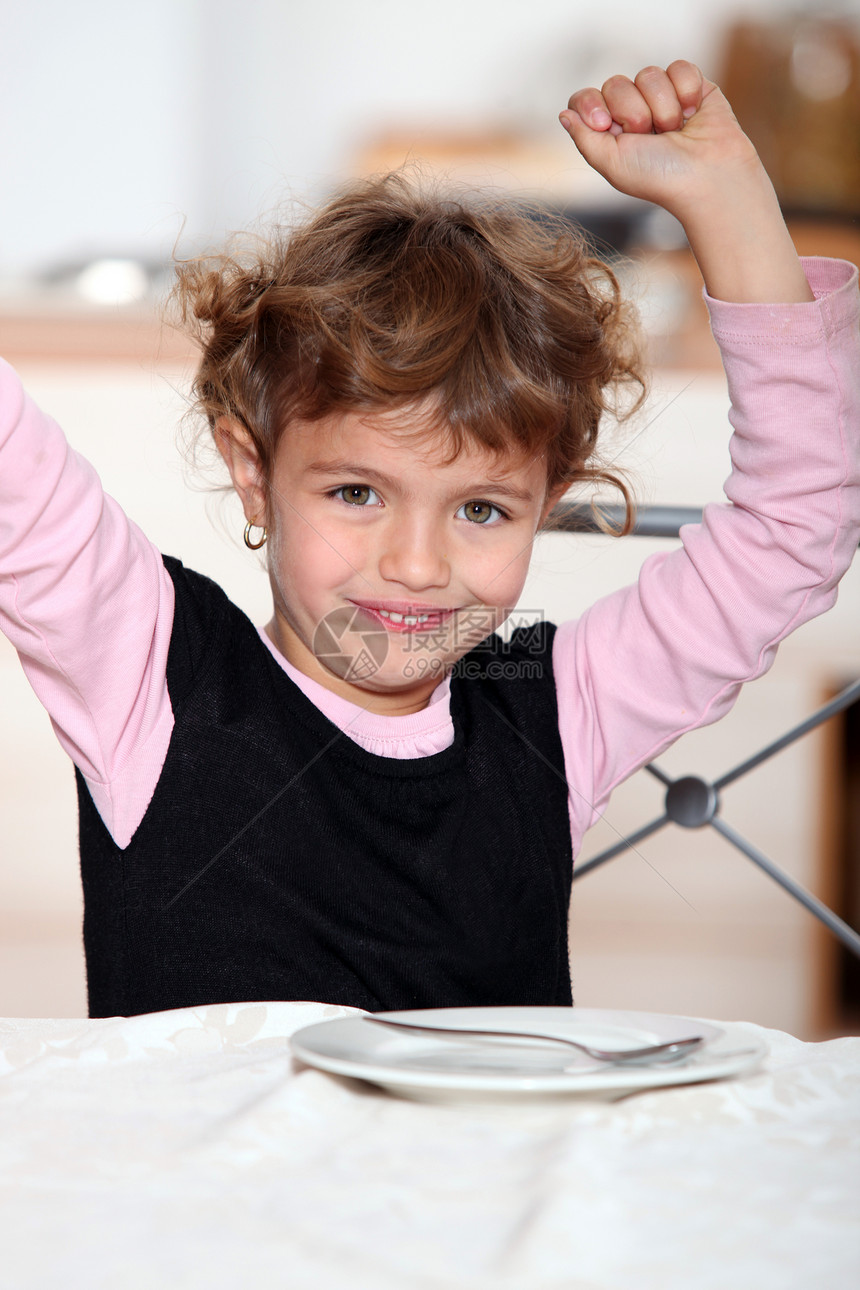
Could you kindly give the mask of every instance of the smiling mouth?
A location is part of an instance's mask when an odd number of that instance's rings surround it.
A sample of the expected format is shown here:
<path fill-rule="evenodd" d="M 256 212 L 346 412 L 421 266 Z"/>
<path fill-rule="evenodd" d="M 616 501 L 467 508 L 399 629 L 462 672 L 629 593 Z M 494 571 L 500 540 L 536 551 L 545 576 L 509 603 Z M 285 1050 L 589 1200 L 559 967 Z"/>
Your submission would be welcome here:
<path fill-rule="evenodd" d="M 406 632 L 433 631 L 443 626 L 453 615 L 456 611 L 449 609 L 413 611 L 415 612 L 388 610 L 378 606 L 360 605 L 361 610 L 375 619 L 388 631 L 401 633 Z"/>
<path fill-rule="evenodd" d="M 384 624 L 386 629 L 399 632 L 436 630 L 448 619 L 453 611 L 440 611 L 429 613 L 409 614 L 373 608 L 365 610 L 372 614 Z"/>

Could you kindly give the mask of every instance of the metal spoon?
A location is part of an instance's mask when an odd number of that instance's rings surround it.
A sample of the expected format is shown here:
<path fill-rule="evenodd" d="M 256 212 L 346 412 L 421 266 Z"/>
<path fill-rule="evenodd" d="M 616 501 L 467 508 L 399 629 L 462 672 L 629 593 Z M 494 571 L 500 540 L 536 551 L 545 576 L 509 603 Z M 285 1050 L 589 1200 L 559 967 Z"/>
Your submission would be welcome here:
<path fill-rule="evenodd" d="M 596 1060 L 617 1064 L 662 1064 L 681 1060 L 705 1042 L 701 1035 L 634 1049 L 614 1050 L 603 1050 L 560 1036 L 509 1030 L 502 1031 L 418 1024 L 409 1021 L 366 1014 L 364 1019 L 391 1028 L 446 1035 L 477 1036 L 506 1039 L 522 1038 L 562 1044 L 578 1050 Z"/>

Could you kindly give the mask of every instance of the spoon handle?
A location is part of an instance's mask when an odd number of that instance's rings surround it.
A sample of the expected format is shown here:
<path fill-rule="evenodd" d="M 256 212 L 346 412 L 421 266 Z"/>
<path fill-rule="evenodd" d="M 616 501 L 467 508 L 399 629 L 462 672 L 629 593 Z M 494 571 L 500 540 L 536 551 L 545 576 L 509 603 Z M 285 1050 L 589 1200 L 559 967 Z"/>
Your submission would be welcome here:
<path fill-rule="evenodd" d="M 584 1044 L 569 1038 L 539 1033 L 507 1030 L 475 1029 L 420 1024 L 405 1020 L 366 1014 L 364 1019 L 383 1026 L 426 1033 L 511 1039 L 529 1039 L 566 1045 L 584 1053 L 594 1059 L 619 1064 L 655 1059 L 664 1061 L 677 1060 L 701 1046 L 705 1039 L 699 1035 L 634 1049 L 605 1050 Z"/>

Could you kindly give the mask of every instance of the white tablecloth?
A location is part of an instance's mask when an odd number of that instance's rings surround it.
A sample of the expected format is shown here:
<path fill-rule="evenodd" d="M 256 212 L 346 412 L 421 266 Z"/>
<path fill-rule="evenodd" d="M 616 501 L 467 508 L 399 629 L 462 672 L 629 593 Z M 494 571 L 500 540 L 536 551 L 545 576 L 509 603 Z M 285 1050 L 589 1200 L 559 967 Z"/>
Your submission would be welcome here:
<path fill-rule="evenodd" d="M 318 1003 L 212 1006 L 123 1020 L 0 1020 L 0 1286 L 5 1290 L 198 1288 L 417 1290 L 457 1287 L 586 1290 L 810 1290 L 860 1285 L 860 1037 L 810 1044 L 751 1024 L 745 1028 L 770 1044 L 770 1056 L 757 1072 L 724 1082 L 645 1092 L 613 1104 L 572 1099 L 516 1104 L 421 1105 L 303 1067 L 290 1058 L 286 1037 L 301 1026 L 351 1011 Z"/>

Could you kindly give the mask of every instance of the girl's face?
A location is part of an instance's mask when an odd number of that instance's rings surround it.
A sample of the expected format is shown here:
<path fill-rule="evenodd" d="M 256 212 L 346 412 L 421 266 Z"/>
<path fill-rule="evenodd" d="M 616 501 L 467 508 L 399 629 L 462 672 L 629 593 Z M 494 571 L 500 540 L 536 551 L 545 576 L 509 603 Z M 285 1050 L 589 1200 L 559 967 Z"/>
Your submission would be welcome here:
<path fill-rule="evenodd" d="M 419 711 L 453 664 L 494 630 L 516 605 L 524 584 L 536 530 L 563 490 L 547 497 L 544 461 L 503 457 L 469 446 L 448 463 L 444 445 L 414 431 L 423 424 L 414 413 L 338 414 L 318 422 L 293 424 L 281 438 L 267 494 L 247 454 L 248 441 L 235 430 L 220 442 L 249 521 L 268 515 L 268 553 L 275 614 L 267 630 L 276 647 L 296 668 L 328 688 L 374 712 L 396 715 Z"/>

